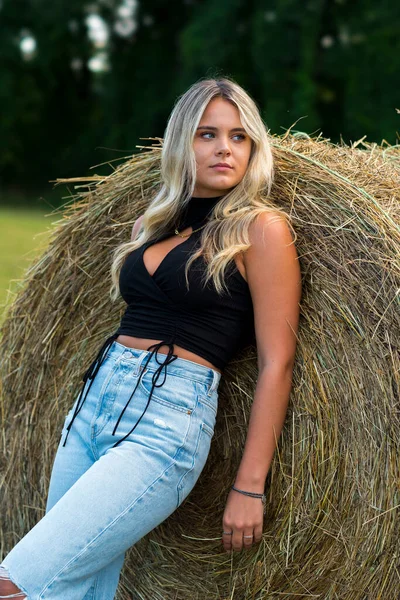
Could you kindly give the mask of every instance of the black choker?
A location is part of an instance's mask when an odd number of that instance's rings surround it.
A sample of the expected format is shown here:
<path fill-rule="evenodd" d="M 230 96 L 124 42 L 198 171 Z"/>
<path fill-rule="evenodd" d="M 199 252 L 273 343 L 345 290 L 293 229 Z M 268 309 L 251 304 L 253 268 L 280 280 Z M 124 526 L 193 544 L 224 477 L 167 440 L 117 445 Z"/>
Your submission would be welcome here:
<path fill-rule="evenodd" d="M 195 227 L 204 224 L 212 210 L 217 203 L 223 196 L 223 195 L 210 198 L 205 198 L 192 196 L 181 217 L 178 230 L 182 230 L 190 226 Z"/>

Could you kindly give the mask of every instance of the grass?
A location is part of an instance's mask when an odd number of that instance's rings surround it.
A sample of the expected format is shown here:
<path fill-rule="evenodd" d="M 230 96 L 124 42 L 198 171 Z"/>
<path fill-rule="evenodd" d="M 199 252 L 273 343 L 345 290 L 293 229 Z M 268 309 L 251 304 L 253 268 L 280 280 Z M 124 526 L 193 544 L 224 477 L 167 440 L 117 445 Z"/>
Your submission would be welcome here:
<path fill-rule="evenodd" d="M 44 210 L 21 207 L 0 207 L 0 326 L 3 321 L 6 313 L 7 307 L 13 300 L 26 270 L 36 257 L 41 254 L 47 245 L 51 228 L 53 222 L 61 217 L 57 215 L 45 215 L 51 212 L 49 208 L 48 213 Z"/>

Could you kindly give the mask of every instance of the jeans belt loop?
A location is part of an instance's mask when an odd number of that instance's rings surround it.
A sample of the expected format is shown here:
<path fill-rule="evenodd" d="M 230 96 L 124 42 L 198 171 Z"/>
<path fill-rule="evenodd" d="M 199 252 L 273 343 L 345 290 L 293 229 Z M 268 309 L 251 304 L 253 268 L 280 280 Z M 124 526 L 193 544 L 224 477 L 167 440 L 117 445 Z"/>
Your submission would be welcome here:
<path fill-rule="evenodd" d="M 149 351 L 145 350 L 143 350 L 139 356 L 137 358 L 135 362 L 134 369 L 134 376 L 137 377 L 141 372 L 143 368 L 142 366 L 141 366 L 146 357 L 149 353 Z"/>
<path fill-rule="evenodd" d="M 212 369 L 213 375 L 213 379 L 208 391 L 208 396 L 211 396 L 215 390 L 217 386 L 218 376 L 217 371 L 213 370 Z"/>

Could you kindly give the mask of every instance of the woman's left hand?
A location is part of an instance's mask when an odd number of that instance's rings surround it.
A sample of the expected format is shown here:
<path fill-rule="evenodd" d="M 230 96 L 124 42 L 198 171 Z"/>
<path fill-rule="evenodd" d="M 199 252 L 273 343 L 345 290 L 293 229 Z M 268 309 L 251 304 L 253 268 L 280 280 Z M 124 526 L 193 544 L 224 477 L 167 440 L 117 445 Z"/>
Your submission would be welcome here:
<path fill-rule="evenodd" d="M 229 552 L 232 550 L 237 551 L 250 548 L 254 543 L 258 543 L 262 537 L 263 515 L 263 505 L 261 499 L 251 497 L 231 490 L 228 497 L 223 517 L 223 524 L 222 542 L 226 551 Z"/>

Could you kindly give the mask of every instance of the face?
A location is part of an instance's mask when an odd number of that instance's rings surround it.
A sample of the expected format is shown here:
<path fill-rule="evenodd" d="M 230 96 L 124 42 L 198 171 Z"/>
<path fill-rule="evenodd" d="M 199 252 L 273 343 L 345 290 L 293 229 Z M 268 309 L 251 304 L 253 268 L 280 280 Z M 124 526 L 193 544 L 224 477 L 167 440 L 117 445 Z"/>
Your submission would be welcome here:
<path fill-rule="evenodd" d="M 243 178 L 248 166 L 251 150 L 251 140 L 242 125 L 238 109 L 231 102 L 219 97 L 210 101 L 203 114 L 194 137 L 193 147 L 195 155 L 197 170 L 196 183 L 193 195 L 197 197 L 212 197 L 223 195 L 235 187 Z M 219 163 L 226 163 L 232 168 L 220 168 L 213 166 Z"/>

